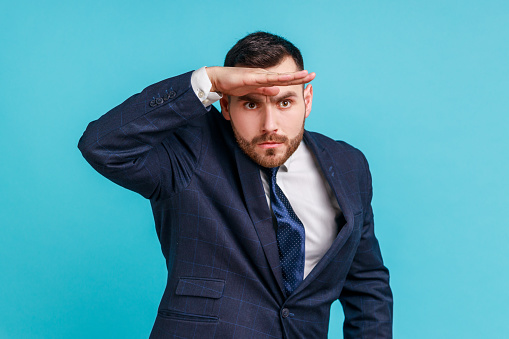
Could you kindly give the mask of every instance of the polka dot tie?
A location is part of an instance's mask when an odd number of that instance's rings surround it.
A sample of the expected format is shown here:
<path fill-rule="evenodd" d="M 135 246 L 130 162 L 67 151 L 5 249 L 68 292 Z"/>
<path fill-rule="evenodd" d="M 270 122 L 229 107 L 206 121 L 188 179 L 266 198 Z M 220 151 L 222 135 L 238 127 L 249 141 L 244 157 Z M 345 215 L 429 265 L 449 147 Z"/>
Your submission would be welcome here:
<path fill-rule="evenodd" d="M 279 251 L 280 261 L 282 269 L 283 281 L 286 295 L 289 296 L 301 282 L 303 280 L 305 256 L 305 230 L 303 224 L 295 213 L 288 200 L 276 182 L 276 174 L 279 167 L 273 168 L 265 168 L 270 184 L 270 197 L 272 209 L 277 221 L 277 240 Z"/>

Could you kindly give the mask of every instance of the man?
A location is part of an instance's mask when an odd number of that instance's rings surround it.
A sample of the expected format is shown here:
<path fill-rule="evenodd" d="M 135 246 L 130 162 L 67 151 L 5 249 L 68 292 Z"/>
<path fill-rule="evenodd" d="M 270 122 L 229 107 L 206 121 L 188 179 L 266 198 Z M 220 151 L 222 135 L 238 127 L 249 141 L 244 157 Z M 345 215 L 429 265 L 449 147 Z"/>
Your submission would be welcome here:
<path fill-rule="evenodd" d="M 256 32 L 240 40 L 227 54 L 224 67 L 203 68 L 151 85 L 90 124 L 79 142 L 79 147 L 87 161 L 99 172 L 113 181 L 150 199 L 157 232 L 168 269 L 167 284 L 150 338 L 327 338 L 330 304 L 339 298 L 345 313 L 344 334 L 346 338 L 390 338 L 392 334 L 392 299 L 388 272 L 383 263 L 373 227 L 371 178 L 366 160 L 360 151 L 343 142 L 336 142 L 320 134 L 304 131 L 304 121 L 311 112 L 313 92 L 310 82 L 316 75 L 305 71 L 300 51 L 285 39 L 268 33 Z M 220 98 L 222 115 L 210 104 Z"/>

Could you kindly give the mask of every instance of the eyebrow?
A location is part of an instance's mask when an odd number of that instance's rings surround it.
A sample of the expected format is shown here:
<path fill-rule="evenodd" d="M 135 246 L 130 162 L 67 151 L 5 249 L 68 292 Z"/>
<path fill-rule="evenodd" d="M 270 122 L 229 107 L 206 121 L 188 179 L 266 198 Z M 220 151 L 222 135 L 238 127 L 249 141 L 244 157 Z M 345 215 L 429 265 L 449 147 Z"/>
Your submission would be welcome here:
<path fill-rule="evenodd" d="M 265 100 L 263 95 L 258 95 L 249 94 L 242 96 L 238 97 L 238 100 L 243 101 L 258 103 L 264 102 Z M 282 101 L 280 100 L 286 99 L 290 97 L 297 96 L 296 92 L 294 91 L 288 91 L 283 93 L 276 96 L 270 96 L 270 100 L 272 103 Z"/>

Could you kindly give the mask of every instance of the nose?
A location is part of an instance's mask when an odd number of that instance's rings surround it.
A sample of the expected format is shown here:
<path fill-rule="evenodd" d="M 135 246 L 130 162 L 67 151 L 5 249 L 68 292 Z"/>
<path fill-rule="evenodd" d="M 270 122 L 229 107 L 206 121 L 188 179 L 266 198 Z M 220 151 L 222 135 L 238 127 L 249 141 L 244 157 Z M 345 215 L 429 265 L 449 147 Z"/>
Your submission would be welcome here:
<path fill-rule="evenodd" d="M 263 113 L 262 128 L 262 132 L 265 133 L 276 133 L 278 130 L 277 117 L 277 113 L 274 109 L 269 106 L 271 105 L 266 105 Z"/>

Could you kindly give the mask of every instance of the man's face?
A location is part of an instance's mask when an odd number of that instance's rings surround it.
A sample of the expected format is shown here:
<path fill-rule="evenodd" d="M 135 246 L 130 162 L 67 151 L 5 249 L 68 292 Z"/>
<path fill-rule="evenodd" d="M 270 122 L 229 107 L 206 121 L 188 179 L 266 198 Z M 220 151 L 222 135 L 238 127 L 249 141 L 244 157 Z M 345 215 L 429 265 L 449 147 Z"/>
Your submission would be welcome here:
<path fill-rule="evenodd" d="M 226 98 L 221 99 L 222 112 L 225 119 L 230 120 L 236 139 L 240 147 L 250 158 L 263 167 L 276 167 L 282 165 L 293 153 L 298 147 L 302 139 L 304 130 L 304 122 L 311 110 L 313 92 L 310 84 L 303 89 L 303 85 L 296 85 L 279 87 L 280 91 L 277 96 L 266 96 L 258 94 L 250 94 L 239 97 L 230 96 L 230 101 Z M 288 56 L 278 65 L 267 69 L 268 71 L 281 73 L 298 71 L 297 66 L 293 59 Z"/>

